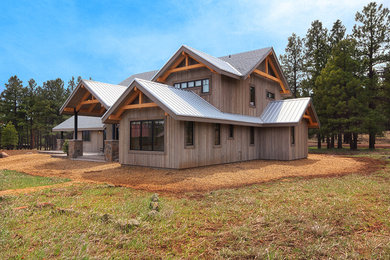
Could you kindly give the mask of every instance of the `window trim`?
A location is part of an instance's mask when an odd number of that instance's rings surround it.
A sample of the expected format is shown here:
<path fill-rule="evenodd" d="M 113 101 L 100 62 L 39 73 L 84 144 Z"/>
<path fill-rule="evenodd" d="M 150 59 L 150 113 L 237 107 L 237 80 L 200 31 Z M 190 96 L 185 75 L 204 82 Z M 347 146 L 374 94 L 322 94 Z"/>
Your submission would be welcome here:
<path fill-rule="evenodd" d="M 211 77 L 207 77 L 207 78 L 196 79 L 190 80 L 185 81 L 175 82 L 172 84 L 175 88 L 180 89 L 188 90 L 193 89 L 200 89 L 200 93 L 204 95 L 210 94 L 211 92 L 211 88 L 212 84 L 211 81 Z M 203 82 L 204 80 L 208 80 L 209 82 L 209 91 L 207 92 L 203 92 Z M 201 83 L 201 85 L 200 86 L 196 86 L 196 81 L 200 81 Z M 194 83 L 193 87 L 189 87 L 189 82 L 194 82 Z M 181 87 L 183 83 L 186 83 L 187 88 L 183 88 Z"/>
<path fill-rule="evenodd" d="M 165 140 L 166 140 L 165 135 L 166 137 L 166 126 L 165 128 L 166 122 L 164 118 L 159 118 L 161 119 L 155 119 L 135 120 L 130 120 L 129 124 L 130 128 L 129 139 L 129 151 L 132 152 L 157 153 L 165 153 L 165 149 L 166 145 Z M 142 150 L 142 141 L 140 138 L 141 136 L 142 138 L 142 122 L 146 122 L 147 121 L 151 121 L 152 123 L 152 133 L 151 137 L 152 141 L 152 149 L 150 150 Z M 154 150 L 154 141 L 153 143 L 154 137 L 154 122 L 156 121 L 162 121 L 163 123 L 164 129 L 163 131 L 164 133 L 163 150 Z M 140 130 L 139 144 L 140 148 L 138 149 L 132 149 L 131 146 L 131 123 L 133 122 L 139 122 L 140 124 Z"/>

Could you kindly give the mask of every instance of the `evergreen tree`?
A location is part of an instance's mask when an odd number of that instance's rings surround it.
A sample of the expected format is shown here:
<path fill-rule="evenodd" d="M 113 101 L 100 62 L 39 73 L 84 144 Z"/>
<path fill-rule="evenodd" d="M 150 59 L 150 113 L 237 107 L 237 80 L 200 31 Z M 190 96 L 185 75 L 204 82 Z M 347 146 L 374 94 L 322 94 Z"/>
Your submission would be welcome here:
<path fill-rule="evenodd" d="M 378 6 L 374 1 L 365 6 L 362 12 L 356 12 L 355 20 L 359 23 L 353 27 L 353 35 L 357 40 L 360 53 L 363 58 L 363 62 L 365 70 L 365 78 L 364 83 L 367 89 L 367 93 L 369 101 L 368 105 L 370 118 L 368 127 L 369 139 L 369 149 L 375 149 L 375 139 L 376 135 L 382 132 L 384 119 L 381 111 L 379 111 L 377 102 L 381 98 L 377 96 L 380 92 L 379 87 L 378 75 L 375 67 L 382 64 L 386 61 L 386 57 L 389 55 L 389 51 L 386 47 L 390 40 L 390 21 L 389 10 L 388 8 L 384 8 L 382 4 Z"/>
<path fill-rule="evenodd" d="M 333 26 L 330 32 L 329 39 L 331 47 L 332 48 L 336 46 L 340 41 L 344 39 L 346 30 L 346 27 L 342 24 L 341 20 L 338 19 L 333 25 Z"/>
<path fill-rule="evenodd" d="M 367 113 L 367 106 L 366 91 L 359 78 L 360 70 L 360 62 L 356 47 L 356 42 L 350 38 L 346 40 L 342 40 L 334 47 L 326 65 L 317 79 L 316 84 L 318 109 L 321 111 L 320 116 L 320 120 L 325 131 L 331 135 L 338 134 L 340 144 L 341 140 L 341 134 L 346 133 L 350 134 L 354 138 L 350 144 L 352 149 L 357 149 L 357 134 L 365 131 L 364 127 L 365 125 Z"/>
<path fill-rule="evenodd" d="M 1 135 L 1 145 L 9 150 L 10 149 L 14 148 L 17 144 L 18 140 L 18 135 L 17 131 L 11 121 L 9 121 L 7 125 L 4 127 L 3 127 Z"/>
<path fill-rule="evenodd" d="M 292 93 L 294 97 L 300 96 L 299 91 L 300 93 L 300 83 L 302 79 L 303 59 L 303 43 L 301 38 L 294 33 L 288 38 L 288 43 L 285 49 L 285 54 L 280 56 L 281 61 L 284 73 L 290 86 L 292 89 Z"/>

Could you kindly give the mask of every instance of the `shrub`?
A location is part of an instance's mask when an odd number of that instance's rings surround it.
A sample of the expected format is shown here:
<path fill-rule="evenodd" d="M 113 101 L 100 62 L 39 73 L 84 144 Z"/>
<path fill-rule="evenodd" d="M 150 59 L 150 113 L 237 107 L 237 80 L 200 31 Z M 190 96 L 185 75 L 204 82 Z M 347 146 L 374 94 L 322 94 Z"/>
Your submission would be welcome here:
<path fill-rule="evenodd" d="M 14 148 L 17 144 L 18 140 L 18 134 L 14 126 L 11 121 L 2 129 L 1 136 L 1 142 L 2 146 L 9 150 L 10 149 Z"/>

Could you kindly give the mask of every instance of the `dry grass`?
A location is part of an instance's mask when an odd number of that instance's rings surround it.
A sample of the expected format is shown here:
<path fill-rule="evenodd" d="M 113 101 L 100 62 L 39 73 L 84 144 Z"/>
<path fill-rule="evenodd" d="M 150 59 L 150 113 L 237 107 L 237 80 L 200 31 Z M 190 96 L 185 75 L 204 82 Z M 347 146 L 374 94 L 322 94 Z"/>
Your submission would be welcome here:
<path fill-rule="evenodd" d="M 224 188 L 238 187 L 290 177 L 307 177 L 341 175 L 351 173 L 373 171 L 367 168 L 374 166 L 379 162 L 372 159 L 351 158 L 329 155 L 309 155 L 308 159 L 293 161 L 266 161 L 260 160 L 229 164 L 212 166 L 182 170 L 156 169 L 141 167 L 121 166 L 117 163 L 102 163 L 79 161 L 73 161 L 65 159 L 52 158 L 48 155 L 40 154 L 23 154 L 1 159 L 0 164 L 0 169 L 7 169 L 30 174 L 48 177 L 66 177 L 75 181 L 90 182 L 102 182 L 151 191 L 168 192 L 182 192 L 209 191 Z"/>

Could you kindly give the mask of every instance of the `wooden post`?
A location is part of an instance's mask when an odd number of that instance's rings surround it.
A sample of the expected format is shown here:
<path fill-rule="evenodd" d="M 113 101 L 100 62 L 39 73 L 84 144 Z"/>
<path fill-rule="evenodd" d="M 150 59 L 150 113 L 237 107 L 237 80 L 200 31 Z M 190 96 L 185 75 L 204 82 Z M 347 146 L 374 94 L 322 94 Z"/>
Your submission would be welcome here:
<path fill-rule="evenodd" d="M 112 140 L 116 140 L 115 132 L 116 128 L 115 130 L 115 124 L 112 124 Z"/>
<path fill-rule="evenodd" d="M 78 138 L 78 113 L 75 107 L 74 110 L 74 139 L 77 140 Z"/>

